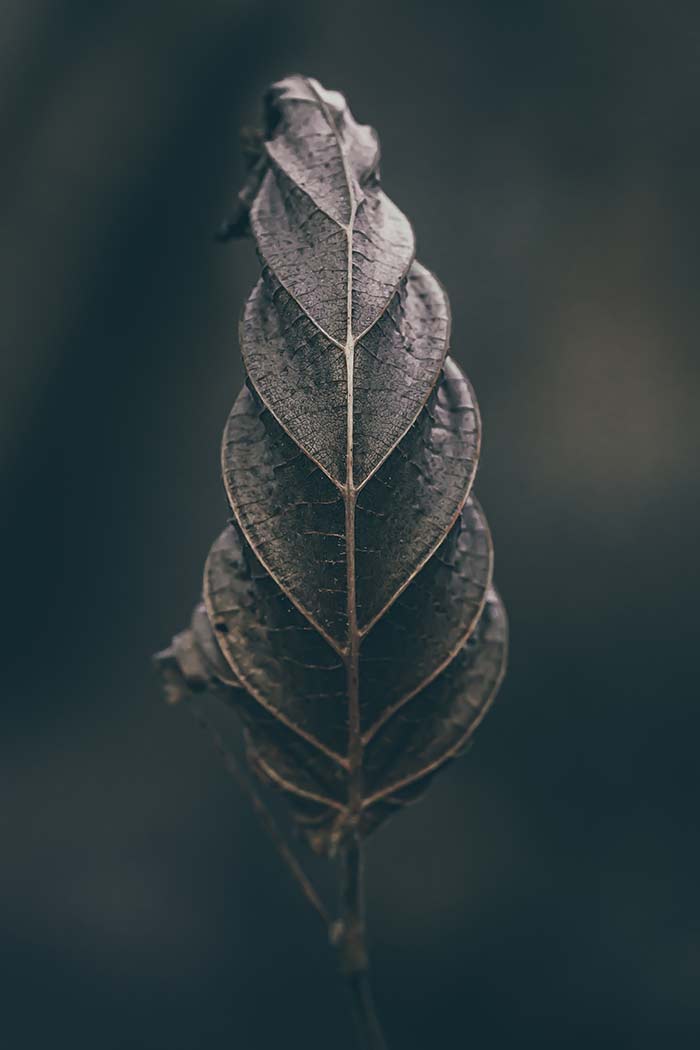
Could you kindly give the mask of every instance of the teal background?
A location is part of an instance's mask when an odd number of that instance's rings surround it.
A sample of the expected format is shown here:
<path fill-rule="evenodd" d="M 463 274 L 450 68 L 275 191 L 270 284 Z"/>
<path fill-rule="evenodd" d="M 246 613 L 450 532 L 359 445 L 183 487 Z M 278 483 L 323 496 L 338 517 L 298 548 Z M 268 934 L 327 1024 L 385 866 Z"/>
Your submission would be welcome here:
<path fill-rule="evenodd" d="M 191 1050 L 203 1048 L 350 1050 L 347 1008 L 325 939 L 209 745 L 185 711 L 165 708 L 148 660 L 190 616 L 206 551 L 228 514 L 217 465 L 220 432 L 242 378 L 235 327 L 258 268 L 249 242 L 217 247 L 211 238 L 241 182 L 237 128 L 257 121 L 265 85 L 290 71 L 303 71 L 346 93 L 356 116 L 380 130 L 385 188 L 415 224 L 420 257 L 445 283 L 453 308 L 453 351 L 475 385 L 484 420 L 484 448 L 477 488 L 495 537 L 497 579 L 511 615 L 510 676 L 467 757 L 437 780 L 426 799 L 397 818 L 370 842 L 369 906 L 376 989 L 392 1050 L 461 1046 L 492 1050 L 524 1046 L 613 1050 L 697 1046 L 700 1035 L 698 877 L 698 378 L 698 5 L 590 0 L 402 3 L 136 2 L 5 0 L 0 13 L 0 455 L 4 570 L 0 948 L 3 1046 L 11 1050 Z"/>

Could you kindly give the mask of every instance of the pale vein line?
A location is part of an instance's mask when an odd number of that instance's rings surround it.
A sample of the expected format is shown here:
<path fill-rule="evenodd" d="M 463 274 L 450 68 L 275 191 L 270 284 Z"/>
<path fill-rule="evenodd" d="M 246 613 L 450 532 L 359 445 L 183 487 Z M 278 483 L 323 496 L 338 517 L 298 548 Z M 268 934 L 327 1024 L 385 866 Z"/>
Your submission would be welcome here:
<path fill-rule="evenodd" d="M 346 355 L 347 385 L 345 518 L 347 582 L 347 611 L 349 650 L 346 657 L 348 692 L 348 716 L 349 806 L 352 814 L 357 818 L 362 808 L 362 771 L 363 749 L 359 700 L 359 652 L 360 640 L 357 621 L 355 552 L 355 526 L 356 494 L 353 477 L 354 375 L 354 342 L 352 329 L 353 279 L 353 231 L 357 207 L 357 202 L 345 152 L 336 126 L 325 103 L 311 82 L 306 83 L 322 105 L 326 119 L 335 137 L 341 158 L 350 202 L 350 216 L 346 230 L 347 250 Z"/>

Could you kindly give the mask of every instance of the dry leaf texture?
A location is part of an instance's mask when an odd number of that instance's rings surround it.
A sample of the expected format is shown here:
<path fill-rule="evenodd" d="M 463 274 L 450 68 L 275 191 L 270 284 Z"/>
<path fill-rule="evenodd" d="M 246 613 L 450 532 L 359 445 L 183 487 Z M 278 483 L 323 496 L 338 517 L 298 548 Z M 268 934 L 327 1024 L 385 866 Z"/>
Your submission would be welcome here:
<path fill-rule="evenodd" d="M 248 378 L 224 428 L 221 469 L 234 518 L 214 543 L 205 566 L 203 596 L 190 625 L 158 659 L 172 699 L 198 689 L 213 689 L 236 709 L 245 724 L 248 760 L 257 774 L 285 792 L 313 847 L 328 852 L 349 827 L 366 833 L 424 788 L 434 772 L 461 752 L 492 701 L 506 668 L 507 626 L 503 606 L 492 585 L 493 550 L 488 524 L 471 492 L 480 449 L 480 418 L 473 389 L 448 352 L 450 317 L 446 294 L 433 275 L 415 260 L 412 226 L 379 186 L 379 144 L 374 129 L 355 122 L 342 96 L 303 76 L 291 76 L 270 88 L 266 101 L 267 132 L 248 184 L 239 197 L 246 210 L 236 225 L 253 234 L 263 271 L 246 305 L 239 333 Z"/>

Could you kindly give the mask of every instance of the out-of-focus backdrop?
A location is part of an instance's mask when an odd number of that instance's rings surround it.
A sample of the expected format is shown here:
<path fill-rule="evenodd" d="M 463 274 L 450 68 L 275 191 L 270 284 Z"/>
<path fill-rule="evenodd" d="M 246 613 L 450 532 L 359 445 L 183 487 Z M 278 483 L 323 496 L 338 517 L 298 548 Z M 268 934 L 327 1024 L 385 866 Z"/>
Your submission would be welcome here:
<path fill-rule="evenodd" d="M 392 1050 L 452 1047 L 647 1048 L 697 1046 L 700 1035 L 698 584 L 698 127 L 699 11 L 696 3 L 535 0 L 365 2 L 4 0 L 0 14 L 0 266 L 3 667 L 0 905 L 1 1044 L 9 1050 L 350 1049 L 346 1004 L 324 936 L 188 711 L 164 706 L 148 658 L 185 624 L 198 593 L 204 555 L 228 514 L 217 467 L 220 432 L 242 378 L 236 333 L 238 316 L 258 269 L 250 243 L 216 247 L 211 237 L 242 179 L 237 129 L 258 120 L 265 85 L 290 71 L 303 71 L 346 93 L 356 116 L 381 132 L 384 186 L 415 224 L 420 257 L 445 283 L 454 309 L 453 350 L 479 395 L 486 437 L 477 489 L 495 535 L 498 581 L 512 617 L 510 677 L 468 755 L 370 843 L 369 905 L 376 987 Z"/>

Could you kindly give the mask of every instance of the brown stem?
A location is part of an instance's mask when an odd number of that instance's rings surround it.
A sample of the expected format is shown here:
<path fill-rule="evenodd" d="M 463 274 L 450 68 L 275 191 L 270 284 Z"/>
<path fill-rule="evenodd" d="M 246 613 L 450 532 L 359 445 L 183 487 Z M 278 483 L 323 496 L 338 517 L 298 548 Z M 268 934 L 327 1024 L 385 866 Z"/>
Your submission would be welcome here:
<path fill-rule="evenodd" d="M 359 1047 L 363 1050 L 387 1050 L 387 1046 L 377 1014 L 373 999 L 367 971 L 348 976 L 348 983 L 351 995 L 358 1042 Z"/>
<path fill-rule="evenodd" d="M 366 945 L 365 928 L 363 851 L 359 834 L 353 833 L 344 847 L 341 858 L 341 917 L 335 932 L 335 942 L 338 949 L 341 972 L 345 976 L 351 999 L 356 1028 L 358 1050 L 388 1050 L 373 1001 L 369 979 L 369 963 Z"/>
<path fill-rule="evenodd" d="M 341 856 L 341 885 L 340 902 L 341 920 L 331 925 L 328 913 L 317 892 L 281 833 L 273 816 L 241 769 L 236 759 L 226 746 L 220 733 L 206 718 L 197 704 L 190 700 L 189 707 L 200 727 L 208 732 L 228 771 L 246 795 L 277 850 L 305 896 L 331 932 L 331 937 L 338 951 L 341 971 L 345 977 L 350 996 L 357 1037 L 358 1050 L 388 1050 L 376 1011 L 369 981 L 369 965 L 365 935 L 364 870 L 362 844 L 359 834 L 352 832 L 343 848 Z"/>
<path fill-rule="evenodd" d="M 247 798 L 266 831 L 277 851 L 308 901 L 319 915 L 326 926 L 330 925 L 330 917 L 316 890 L 283 836 L 272 814 L 240 767 L 236 759 L 226 746 L 220 733 L 205 717 L 198 706 L 190 700 L 190 709 L 199 725 L 210 734 L 215 748 L 222 758 L 227 769 Z"/>

